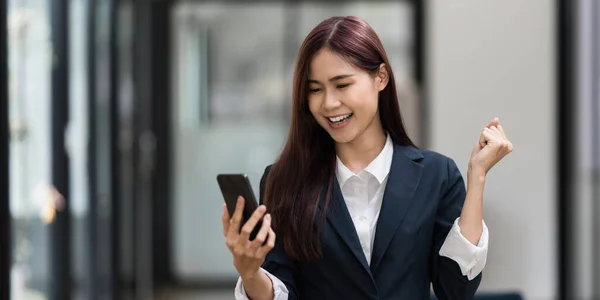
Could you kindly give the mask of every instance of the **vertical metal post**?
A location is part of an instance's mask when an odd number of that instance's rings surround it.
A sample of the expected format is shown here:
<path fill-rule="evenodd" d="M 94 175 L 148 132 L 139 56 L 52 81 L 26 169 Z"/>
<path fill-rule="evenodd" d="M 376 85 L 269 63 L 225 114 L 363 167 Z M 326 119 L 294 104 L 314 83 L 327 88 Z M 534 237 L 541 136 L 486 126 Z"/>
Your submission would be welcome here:
<path fill-rule="evenodd" d="M 69 15 L 69 4 L 67 0 L 54 0 L 50 2 L 51 10 L 52 61 L 51 84 L 51 104 L 52 121 L 51 130 L 52 144 L 51 167 L 52 181 L 55 188 L 61 196 L 56 197 L 56 213 L 54 221 L 50 224 L 49 299 L 54 300 L 66 300 L 71 299 L 71 255 L 70 234 L 69 159 L 66 151 L 65 134 L 69 119 L 69 45 L 68 41 Z"/>
<path fill-rule="evenodd" d="M 98 251 L 97 234 L 97 175 L 97 165 L 96 161 L 97 153 L 97 139 L 95 134 L 97 121 L 95 112 L 97 88 L 96 54 L 96 25 L 97 21 L 96 14 L 97 0 L 88 0 L 86 17 L 87 21 L 86 25 L 87 63 L 87 75 L 88 127 L 89 137 L 87 149 L 88 165 L 88 197 L 89 204 L 88 215 L 86 219 L 87 229 L 87 246 L 86 257 L 88 261 L 88 268 L 86 274 L 86 282 L 88 286 L 88 295 L 91 300 L 97 299 L 98 295 L 98 286 L 96 278 L 97 270 L 97 261 L 96 259 Z"/>
<path fill-rule="evenodd" d="M 417 84 L 419 101 L 418 100 L 419 106 L 418 108 L 419 112 L 418 130 L 420 143 L 419 147 L 426 148 L 431 144 L 429 132 L 429 110 L 427 94 L 428 89 L 427 82 L 427 66 L 426 62 L 427 52 L 427 46 L 426 42 L 427 38 L 427 22 L 426 18 L 427 14 L 427 1 L 422 1 L 418 0 L 413 2 L 413 29 L 414 50 L 413 54 L 414 62 L 414 66 L 413 75 Z"/>
<path fill-rule="evenodd" d="M 134 10 L 135 16 L 134 33 L 135 43 L 134 48 L 135 55 L 134 68 L 136 115 L 135 134 L 137 141 L 135 168 L 136 187 L 134 204 L 135 216 L 134 230 L 136 239 L 134 247 L 135 257 L 135 299 L 144 300 L 153 298 L 153 274 L 152 223 L 152 178 L 151 174 L 154 167 L 154 159 L 156 146 L 154 134 L 151 129 L 152 119 L 152 80 L 151 75 L 153 63 L 152 59 L 151 36 L 153 26 L 152 21 L 152 8 L 153 2 L 142 0 L 134 0 Z"/>
<path fill-rule="evenodd" d="M 88 278 L 90 285 L 89 299 L 117 299 L 116 283 L 119 278 L 117 256 L 119 251 L 118 230 L 118 208 L 119 208 L 117 187 L 119 183 L 117 137 L 118 133 L 117 108 L 118 102 L 117 95 L 116 48 L 117 0 L 90 0 L 88 10 L 88 73 L 89 109 L 88 114 L 90 137 L 88 152 L 89 162 L 88 169 L 90 198 L 89 207 L 89 249 L 88 256 L 90 263 Z"/>
<path fill-rule="evenodd" d="M 10 299 L 10 287 L 11 251 L 12 244 L 11 239 L 11 217 L 9 207 L 10 196 L 9 191 L 9 144 L 10 138 L 9 134 L 8 105 L 8 54 L 7 49 L 8 45 L 7 24 L 7 1 L 0 0 L 0 102 L 0 165 L 5 166 L 0 169 L 0 299 Z"/>
<path fill-rule="evenodd" d="M 150 145 L 155 153 L 150 153 L 152 162 L 148 169 L 152 188 L 151 195 L 151 241 L 153 252 L 151 257 L 153 262 L 152 274 L 154 288 L 170 280 L 171 275 L 170 264 L 171 259 L 170 244 L 171 212 L 170 189 L 170 182 L 164 178 L 171 178 L 170 173 L 171 125 L 171 106 L 172 106 L 170 89 L 171 85 L 170 76 L 164 76 L 171 73 L 171 67 L 170 63 L 171 57 L 171 43 L 170 0 L 152 1 L 151 19 L 152 28 L 151 45 L 152 50 L 150 55 L 152 63 L 151 78 L 151 92 L 152 98 L 149 103 L 152 108 L 148 111 L 152 113 L 150 124 L 152 135 L 157 137 L 155 145 Z"/>
<path fill-rule="evenodd" d="M 134 5 L 133 1 L 123 0 L 118 2 L 118 22 L 120 29 L 118 33 L 118 44 L 119 52 L 117 60 L 119 68 L 118 77 L 119 105 L 115 105 L 117 117 L 115 129 L 119 131 L 115 137 L 115 145 L 118 145 L 118 157 L 114 162 L 119 164 L 112 169 L 117 172 L 118 184 L 113 185 L 119 201 L 114 203 L 113 209 L 118 210 L 118 214 L 114 215 L 118 220 L 115 226 L 117 231 L 114 236 L 119 241 L 114 244 L 114 250 L 118 252 L 114 259 L 116 266 L 114 270 L 118 275 L 116 299 L 123 298 L 130 299 L 129 295 L 133 293 L 135 257 L 135 235 L 134 231 L 135 213 L 134 208 L 136 184 L 134 173 L 136 164 L 135 139 L 135 116 L 133 88 L 133 76 L 134 54 L 133 43 Z M 115 84 L 115 93 L 118 88 Z"/>
<path fill-rule="evenodd" d="M 571 102 L 574 92 L 573 66 L 575 59 L 573 29 L 573 3 L 568 0 L 556 0 L 556 26 L 557 34 L 556 45 L 557 53 L 556 58 L 557 70 L 556 74 L 557 102 L 557 130 L 558 134 L 557 143 L 558 154 L 557 203 L 557 220 L 559 220 L 557 228 L 558 236 L 558 279 L 557 286 L 559 299 L 567 299 L 571 293 L 573 272 L 570 262 L 573 251 L 569 245 L 573 226 L 572 221 L 573 211 L 569 201 L 573 193 L 573 185 L 572 181 L 574 174 L 572 159 L 574 150 L 573 119 L 574 106 Z"/>
<path fill-rule="evenodd" d="M 111 299 L 117 300 L 121 298 L 119 291 L 120 274 L 119 270 L 120 252 L 120 241 L 119 237 L 120 227 L 121 174 L 120 169 L 119 140 L 119 124 L 118 110 L 119 100 L 117 91 L 119 90 L 118 79 L 119 75 L 117 59 L 118 53 L 118 41 L 117 34 L 119 26 L 118 8 L 119 0 L 109 0 L 109 21 L 110 25 L 109 34 L 109 56 L 110 72 L 109 76 L 110 94 L 110 102 L 109 123 L 111 124 L 110 133 L 110 154 L 111 160 L 110 165 L 111 175 L 110 184 L 111 188 L 110 231 L 110 256 L 110 266 L 108 288 L 107 296 Z"/>

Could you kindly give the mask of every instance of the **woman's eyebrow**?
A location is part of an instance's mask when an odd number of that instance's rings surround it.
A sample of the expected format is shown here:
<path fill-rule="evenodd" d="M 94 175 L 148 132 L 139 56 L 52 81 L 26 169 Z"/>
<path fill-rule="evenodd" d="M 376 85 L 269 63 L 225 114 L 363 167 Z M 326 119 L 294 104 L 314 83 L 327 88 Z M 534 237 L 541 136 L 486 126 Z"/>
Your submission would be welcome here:
<path fill-rule="evenodd" d="M 332 82 L 346 78 L 347 78 L 355 75 L 352 74 L 341 74 L 343 75 L 338 75 L 333 77 L 328 80 L 331 82 Z M 316 80 L 312 79 L 309 79 L 309 83 L 315 83 L 319 84 L 320 82 Z"/>

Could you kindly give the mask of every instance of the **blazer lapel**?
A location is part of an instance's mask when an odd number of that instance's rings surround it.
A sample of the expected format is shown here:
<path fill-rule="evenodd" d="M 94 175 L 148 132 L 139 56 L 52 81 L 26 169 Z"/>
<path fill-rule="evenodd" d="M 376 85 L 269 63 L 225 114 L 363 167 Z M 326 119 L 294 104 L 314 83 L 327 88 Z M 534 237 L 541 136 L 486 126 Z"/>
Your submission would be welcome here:
<path fill-rule="evenodd" d="M 370 269 L 361 246 L 355 227 L 348 210 L 338 182 L 334 177 L 332 184 L 332 197 L 329 203 L 329 206 L 327 210 L 326 217 L 331 226 L 338 234 L 366 271 L 370 274 Z M 322 194 L 319 204 L 319 208 L 322 213 L 324 204 L 325 194 Z"/>
<path fill-rule="evenodd" d="M 374 272 L 379 264 L 395 233 L 402 222 L 412 202 L 412 198 L 420 180 L 423 166 L 414 161 L 424 158 L 414 147 L 395 145 L 392 163 L 385 190 L 382 204 L 376 230 L 370 268 Z"/>

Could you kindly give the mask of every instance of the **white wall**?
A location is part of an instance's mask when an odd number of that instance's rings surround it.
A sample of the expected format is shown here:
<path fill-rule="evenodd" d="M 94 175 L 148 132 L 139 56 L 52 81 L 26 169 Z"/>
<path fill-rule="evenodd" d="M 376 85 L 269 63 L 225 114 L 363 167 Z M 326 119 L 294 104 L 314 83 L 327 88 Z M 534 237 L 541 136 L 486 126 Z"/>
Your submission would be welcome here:
<path fill-rule="evenodd" d="M 462 1 L 428 1 L 428 51 L 427 55 L 431 148 L 454 158 L 465 176 L 470 152 L 483 126 L 494 117 L 499 117 L 516 150 L 492 170 L 488 177 L 485 193 L 484 218 L 490 230 L 490 247 L 488 261 L 480 291 L 517 290 L 523 292 L 527 299 L 553 299 L 557 293 L 556 201 L 555 186 L 556 171 L 555 130 L 555 0 L 513 0 L 495 1 L 466 0 Z"/>

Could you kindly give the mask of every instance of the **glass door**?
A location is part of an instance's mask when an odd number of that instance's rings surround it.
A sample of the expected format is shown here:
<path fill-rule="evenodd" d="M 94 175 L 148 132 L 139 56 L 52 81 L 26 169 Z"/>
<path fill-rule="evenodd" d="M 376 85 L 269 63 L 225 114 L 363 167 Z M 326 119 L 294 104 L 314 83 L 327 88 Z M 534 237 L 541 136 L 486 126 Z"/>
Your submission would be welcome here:
<path fill-rule="evenodd" d="M 49 276 L 49 257 L 47 251 L 49 247 L 49 224 L 54 221 L 57 206 L 61 205 L 61 196 L 52 185 L 51 170 L 51 74 L 52 56 L 50 50 L 50 35 L 49 2 L 42 1 L 8 0 L 8 41 L 9 55 L 8 59 L 9 91 L 10 159 L 9 167 L 10 185 L 9 190 L 12 237 L 11 299 L 47 299 Z"/>

